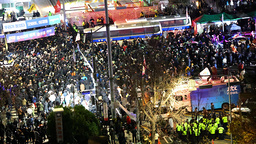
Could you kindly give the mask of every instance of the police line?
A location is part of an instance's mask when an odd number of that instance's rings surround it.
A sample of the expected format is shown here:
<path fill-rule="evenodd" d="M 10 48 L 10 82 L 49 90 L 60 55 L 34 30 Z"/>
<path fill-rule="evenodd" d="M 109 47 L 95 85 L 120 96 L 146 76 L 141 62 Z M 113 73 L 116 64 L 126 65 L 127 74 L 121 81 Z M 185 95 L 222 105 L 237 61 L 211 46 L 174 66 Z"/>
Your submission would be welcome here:
<path fill-rule="evenodd" d="M 35 39 L 40 38 L 51 36 L 55 35 L 55 27 L 47 27 L 49 28 L 40 29 L 31 31 L 23 32 L 19 33 L 9 34 L 6 35 L 7 41 L 7 43 L 10 43 L 23 41 Z"/>
<path fill-rule="evenodd" d="M 29 29 L 34 28 L 45 26 L 52 25 L 60 23 L 60 15 L 53 15 L 55 16 L 51 16 L 39 18 L 30 20 L 22 21 L 7 23 L 3 23 L 3 32 L 9 32 L 13 31 Z"/>

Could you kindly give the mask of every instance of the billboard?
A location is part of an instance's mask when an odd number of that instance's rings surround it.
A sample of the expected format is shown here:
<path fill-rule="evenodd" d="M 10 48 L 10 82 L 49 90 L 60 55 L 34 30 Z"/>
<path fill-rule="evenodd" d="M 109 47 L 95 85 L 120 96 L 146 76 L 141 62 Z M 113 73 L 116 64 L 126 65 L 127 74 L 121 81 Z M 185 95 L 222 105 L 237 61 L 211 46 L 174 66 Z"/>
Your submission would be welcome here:
<path fill-rule="evenodd" d="M 29 29 L 34 28 L 45 26 L 52 25 L 60 23 L 60 15 L 53 15 L 55 16 L 50 16 L 46 17 L 38 18 L 30 20 L 22 21 L 7 23 L 3 23 L 3 32 L 9 32 L 13 31 Z"/>
<path fill-rule="evenodd" d="M 40 38 L 51 36 L 55 35 L 55 27 L 51 27 L 47 28 L 36 30 L 24 32 L 19 33 L 9 34 L 6 35 L 7 41 L 7 43 L 11 43 L 23 41 L 35 39 Z"/>
<path fill-rule="evenodd" d="M 213 103 L 215 108 L 215 109 L 222 108 L 222 104 L 227 103 L 229 103 L 229 90 L 226 84 L 224 85 L 218 85 L 211 87 L 213 88 L 205 89 L 201 89 L 197 88 L 197 90 L 191 92 L 190 95 L 191 103 L 192 107 L 192 111 L 194 111 L 195 107 L 199 107 L 198 108 L 199 111 L 203 110 L 203 106 L 204 107 L 208 110 L 212 109 L 211 108 L 211 103 Z M 230 86 L 231 103 L 237 105 L 239 98 L 240 89 L 240 85 L 239 85 Z"/>

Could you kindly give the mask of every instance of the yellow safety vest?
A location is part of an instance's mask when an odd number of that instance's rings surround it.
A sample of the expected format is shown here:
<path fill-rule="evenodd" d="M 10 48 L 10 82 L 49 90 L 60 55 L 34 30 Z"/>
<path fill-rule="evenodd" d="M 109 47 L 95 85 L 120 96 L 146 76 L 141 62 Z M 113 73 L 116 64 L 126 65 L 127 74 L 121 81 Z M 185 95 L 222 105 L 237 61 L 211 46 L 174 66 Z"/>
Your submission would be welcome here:
<path fill-rule="evenodd" d="M 226 115 L 225 117 L 222 117 L 223 123 L 228 123 L 228 119 Z"/>

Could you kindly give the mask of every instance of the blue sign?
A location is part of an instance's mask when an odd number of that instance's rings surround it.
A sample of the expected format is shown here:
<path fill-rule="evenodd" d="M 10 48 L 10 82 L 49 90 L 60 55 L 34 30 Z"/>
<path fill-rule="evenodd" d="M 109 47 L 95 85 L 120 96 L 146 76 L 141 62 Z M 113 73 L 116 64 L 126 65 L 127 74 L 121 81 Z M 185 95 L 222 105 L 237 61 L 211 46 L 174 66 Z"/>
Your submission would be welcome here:
<path fill-rule="evenodd" d="M 5 35 L 4 34 L 0 34 L 0 38 L 5 38 Z"/>
<path fill-rule="evenodd" d="M 27 28 L 26 26 L 26 22 L 24 21 L 19 21 L 17 22 L 7 23 L 3 23 L 3 32 L 8 32 L 12 31 L 23 30 Z"/>
<path fill-rule="evenodd" d="M 176 30 L 180 30 L 189 29 L 192 27 L 188 26 L 180 26 L 176 27 L 172 27 L 162 28 L 162 31 L 167 31 Z"/>
<path fill-rule="evenodd" d="M 22 21 L 7 23 L 3 23 L 3 32 L 8 32 L 22 30 L 34 28 L 45 26 L 52 25 L 60 23 L 60 15 L 55 15 L 53 16 L 38 18 L 30 20 Z"/>
<path fill-rule="evenodd" d="M 50 16 L 48 17 L 49 21 L 49 25 L 52 25 L 60 23 L 60 15 L 53 15 L 55 16 Z"/>
<path fill-rule="evenodd" d="M 23 41 L 35 39 L 51 36 L 55 35 L 55 27 L 51 27 L 47 28 L 36 30 L 19 33 L 9 34 L 6 35 L 7 41 L 7 43 L 10 43 Z"/>
<path fill-rule="evenodd" d="M 42 17 L 44 18 L 40 18 L 29 20 L 26 21 L 27 29 L 39 27 L 45 26 L 49 25 L 49 21 L 48 17 Z"/>

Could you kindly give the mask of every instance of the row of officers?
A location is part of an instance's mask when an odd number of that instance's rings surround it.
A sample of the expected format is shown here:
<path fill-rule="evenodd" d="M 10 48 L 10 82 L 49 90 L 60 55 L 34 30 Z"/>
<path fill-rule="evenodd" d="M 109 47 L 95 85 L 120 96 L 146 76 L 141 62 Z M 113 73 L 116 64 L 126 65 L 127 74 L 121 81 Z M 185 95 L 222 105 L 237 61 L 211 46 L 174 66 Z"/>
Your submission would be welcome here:
<path fill-rule="evenodd" d="M 224 139 L 225 132 L 226 132 L 228 128 L 227 129 L 228 121 L 228 117 L 226 116 L 222 116 L 224 117 L 208 118 L 202 118 L 198 121 L 195 119 L 190 120 L 190 123 L 187 119 L 186 121 L 176 125 L 176 131 L 178 134 L 180 139 L 181 139 L 186 142 L 189 141 L 195 143 L 195 144 L 198 143 L 204 139 L 204 137 L 208 137 L 211 140 L 219 139 L 222 140 Z"/>

